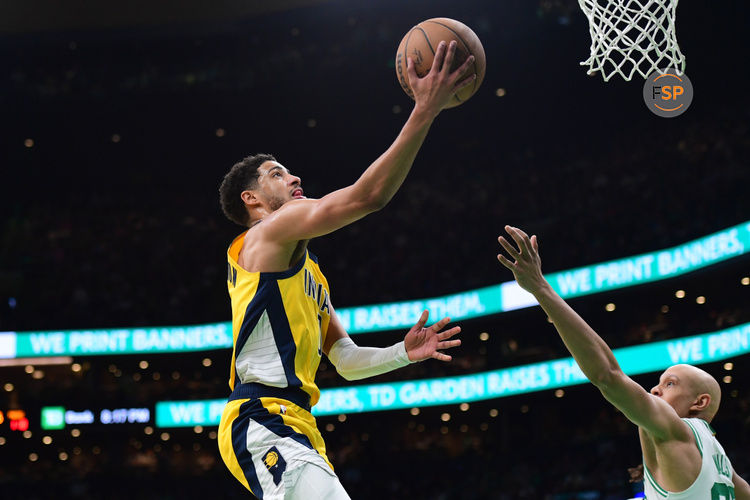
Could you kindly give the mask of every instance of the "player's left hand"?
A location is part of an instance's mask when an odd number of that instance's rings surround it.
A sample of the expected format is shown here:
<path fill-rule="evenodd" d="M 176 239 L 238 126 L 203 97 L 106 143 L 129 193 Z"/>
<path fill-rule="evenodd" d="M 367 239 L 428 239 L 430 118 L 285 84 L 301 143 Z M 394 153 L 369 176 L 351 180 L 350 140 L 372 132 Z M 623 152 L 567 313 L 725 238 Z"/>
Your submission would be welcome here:
<path fill-rule="evenodd" d="M 505 229 L 515 242 L 518 248 L 515 247 L 502 236 L 498 236 L 498 241 L 512 259 L 511 260 L 501 253 L 496 256 L 499 262 L 513 272 L 515 278 L 519 286 L 532 294 L 546 284 L 541 269 L 538 241 L 536 235 L 529 237 L 524 231 L 506 224 Z"/>
<path fill-rule="evenodd" d="M 443 361 L 451 361 L 452 357 L 441 352 L 438 350 L 459 346 L 462 341 L 458 339 L 452 340 L 447 340 L 459 333 L 461 329 L 457 326 L 445 331 L 440 332 L 451 320 L 447 317 L 442 319 L 428 328 L 424 328 L 429 316 L 429 311 L 424 310 L 418 322 L 409 331 L 404 340 L 408 357 L 410 361 L 420 361 L 431 358 Z"/>

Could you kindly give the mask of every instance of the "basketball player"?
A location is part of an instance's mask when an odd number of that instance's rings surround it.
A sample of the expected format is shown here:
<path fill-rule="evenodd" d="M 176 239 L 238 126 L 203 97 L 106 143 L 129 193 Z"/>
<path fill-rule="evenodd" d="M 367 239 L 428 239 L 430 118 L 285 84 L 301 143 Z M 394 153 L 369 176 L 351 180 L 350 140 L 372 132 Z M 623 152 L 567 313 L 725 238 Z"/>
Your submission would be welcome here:
<path fill-rule="evenodd" d="M 335 231 L 387 205 L 405 179 L 434 119 L 458 90 L 473 82 L 475 75 L 464 76 L 473 60 L 472 56 L 454 72 L 449 71 L 457 46 L 439 43 L 431 71 L 423 78 L 417 77 L 412 59 L 408 61 L 408 75 L 415 99 L 414 109 L 393 144 L 351 185 L 318 199 L 305 198 L 300 181 L 270 155 L 254 155 L 234 165 L 220 185 L 221 208 L 230 220 L 249 228 L 228 247 L 228 286 L 232 304 L 234 345 L 229 384 L 233 388 L 219 426 L 219 445 L 222 458 L 233 475 L 259 499 L 349 499 L 328 461 L 323 440 L 310 411 L 320 397 L 314 378 L 323 352 L 341 375 L 349 380 L 375 376 L 427 358 L 450 361 L 451 357 L 438 351 L 460 345 L 460 340 L 448 340 L 461 330 L 457 327 L 442 331 L 451 319 L 445 318 L 426 329 L 427 310 L 400 343 L 387 348 L 358 347 L 350 338 L 333 309 L 328 284 L 314 256 L 307 249 L 308 240 Z"/>
<path fill-rule="evenodd" d="M 597 334 L 552 288 L 542 275 L 537 238 L 511 226 L 505 226 L 506 230 L 516 243 L 517 248 L 502 236 L 497 239 L 513 260 L 501 253 L 497 257 L 502 264 L 512 271 L 519 286 L 532 293 L 555 326 L 566 346 L 587 378 L 598 388 L 606 399 L 625 414 L 629 420 L 638 426 L 644 464 L 645 492 L 647 500 L 679 499 L 684 500 L 750 500 L 750 485 L 733 471 L 731 464 L 709 425 L 718 410 L 720 401 L 720 386 L 711 375 L 694 366 L 682 364 L 670 367 L 661 376 L 657 385 L 648 392 L 623 373 L 611 350 Z"/>

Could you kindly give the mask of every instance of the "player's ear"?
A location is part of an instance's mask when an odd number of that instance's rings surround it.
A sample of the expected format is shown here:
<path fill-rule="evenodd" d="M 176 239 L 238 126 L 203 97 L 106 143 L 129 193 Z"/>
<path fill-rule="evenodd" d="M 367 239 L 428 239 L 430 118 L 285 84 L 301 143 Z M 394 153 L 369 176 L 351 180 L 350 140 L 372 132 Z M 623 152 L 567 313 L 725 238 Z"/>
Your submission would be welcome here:
<path fill-rule="evenodd" d="M 251 207 L 255 207 L 261 204 L 254 190 L 245 190 L 240 195 L 242 199 L 246 206 Z"/>
<path fill-rule="evenodd" d="M 702 394 L 698 395 L 691 407 L 691 410 L 698 411 L 702 411 L 708 408 L 712 400 L 711 396 L 707 392 Z"/>

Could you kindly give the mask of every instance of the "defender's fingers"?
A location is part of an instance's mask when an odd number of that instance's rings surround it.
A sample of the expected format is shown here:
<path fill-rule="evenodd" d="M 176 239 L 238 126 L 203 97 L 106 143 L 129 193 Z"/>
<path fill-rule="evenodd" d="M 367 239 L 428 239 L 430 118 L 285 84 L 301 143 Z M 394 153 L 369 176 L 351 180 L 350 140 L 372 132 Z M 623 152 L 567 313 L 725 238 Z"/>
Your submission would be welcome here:
<path fill-rule="evenodd" d="M 514 263 L 510 261 L 502 254 L 498 254 L 497 257 L 498 261 L 507 268 L 512 271 L 514 267 Z"/>
<path fill-rule="evenodd" d="M 507 251 L 509 255 L 517 261 L 520 255 L 519 251 L 509 242 L 505 238 L 501 236 L 498 240 L 503 248 Z"/>
<path fill-rule="evenodd" d="M 529 252 L 524 243 L 523 238 L 520 234 L 516 228 L 510 228 L 509 233 L 515 242 L 518 247 L 519 251 L 519 255 L 524 253 L 528 254 Z M 518 260 L 518 258 L 515 259 Z"/>
<path fill-rule="evenodd" d="M 539 248 L 538 243 L 538 239 L 536 235 L 532 235 L 531 238 L 531 243 L 535 251 L 538 253 Z"/>
<path fill-rule="evenodd" d="M 530 238 L 526 232 L 519 228 L 515 228 L 521 235 L 524 240 L 530 243 Z"/>
<path fill-rule="evenodd" d="M 521 248 L 528 253 L 532 252 L 531 251 L 531 244 L 528 236 L 527 233 L 520 229 L 521 228 L 514 227 L 515 231 L 519 234 L 522 243 Z"/>

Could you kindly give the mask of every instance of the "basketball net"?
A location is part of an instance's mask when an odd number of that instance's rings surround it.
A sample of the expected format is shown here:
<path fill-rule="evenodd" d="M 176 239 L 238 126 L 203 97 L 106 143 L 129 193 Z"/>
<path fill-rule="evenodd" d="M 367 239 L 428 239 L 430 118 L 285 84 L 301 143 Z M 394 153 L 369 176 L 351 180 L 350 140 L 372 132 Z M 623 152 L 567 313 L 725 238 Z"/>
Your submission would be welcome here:
<path fill-rule="evenodd" d="M 580 64 L 588 67 L 587 74 L 601 72 L 604 81 L 608 81 L 613 75 L 618 74 L 628 82 L 636 71 L 645 79 L 656 70 L 672 69 L 682 76 L 685 66 L 685 59 L 679 48 L 676 38 L 675 15 L 678 0 L 578 0 L 581 8 L 588 18 L 592 43 L 589 58 Z"/>

